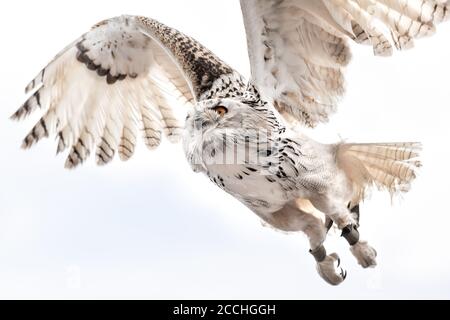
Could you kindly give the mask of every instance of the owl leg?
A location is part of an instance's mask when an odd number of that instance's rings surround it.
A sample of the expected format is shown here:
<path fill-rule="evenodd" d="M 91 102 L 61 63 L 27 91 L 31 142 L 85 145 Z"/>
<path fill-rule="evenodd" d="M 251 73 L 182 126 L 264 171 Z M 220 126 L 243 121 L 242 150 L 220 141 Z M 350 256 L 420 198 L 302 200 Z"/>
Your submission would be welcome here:
<path fill-rule="evenodd" d="M 348 205 L 348 209 L 349 209 L 355 221 L 357 227 L 361 226 L 360 225 L 360 208 L 359 204 L 356 205 L 352 207 L 352 205 L 350 202 Z"/>
<path fill-rule="evenodd" d="M 326 197 L 312 200 L 313 205 L 326 214 L 342 231 L 342 236 L 346 239 L 350 246 L 350 250 L 357 260 L 360 265 L 364 268 L 373 267 L 377 266 L 376 259 L 377 253 L 375 249 L 373 248 L 365 241 L 360 241 L 360 234 L 358 230 L 359 224 L 359 205 L 351 209 L 342 202 L 335 199 L 332 201 Z M 336 205 L 336 203 L 342 203 L 342 205 Z"/>
<path fill-rule="evenodd" d="M 294 202 L 287 205 L 282 209 L 272 214 L 266 221 L 276 228 L 281 230 L 290 232 L 301 231 L 307 235 L 310 243 L 310 253 L 316 261 L 316 268 L 319 275 L 328 283 L 332 285 L 337 285 L 343 282 L 347 275 L 346 271 L 340 267 L 340 259 L 338 255 L 334 253 L 328 255 L 323 244 L 326 238 L 327 230 L 326 226 L 320 218 L 310 213 L 305 212 L 299 209 L 299 205 Z"/>

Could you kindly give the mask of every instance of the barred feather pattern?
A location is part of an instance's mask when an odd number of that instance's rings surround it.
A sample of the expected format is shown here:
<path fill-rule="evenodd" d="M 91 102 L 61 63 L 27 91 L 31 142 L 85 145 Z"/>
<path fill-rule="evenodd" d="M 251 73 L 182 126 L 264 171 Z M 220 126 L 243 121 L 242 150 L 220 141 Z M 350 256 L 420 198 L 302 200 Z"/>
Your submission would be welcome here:
<path fill-rule="evenodd" d="M 121 138 L 118 150 L 121 161 L 126 161 L 130 159 L 134 155 L 137 141 L 137 137 L 138 127 L 136 124 L 138 121 L 133 114 L 130 114 L 125 117 L 123 126 L 122 131 Z"/>
<path fill-rule="evenodd" d="M 161 144 L 163 131 L 171 142 L 178 142 L 182 128 L 179 118 L 186 113 L 187 108 L 176 110 L 173 105 L 191 106 L 205 91 L 209 91 L 216 80 L 226 73 L 233 73 L 231 69 L 195 40 L 152 19 L 132 16 L 122 16 L 101 22 L 61 51 L 27 86 L 25 91 L 30 97 L 12 116 L 12 120 L 23 120 L 33 112 L 40 110 L 44 114 L 24 139 L 22 147 L 28 149 L 42 139 L 54 134 L 57 138 L 57 154 L 69 149 L 65 167 L 71 169 L 83 164 L 91 154 L 95 153 L 97 165 L 105 165 L 111 162 L 118 153 L 123 161 L 131 158 L 135 152 L 138 136 L 141 130 L 146 147 L 152 150 Z"/>
<path fill-rule="evenodd" d="M 392 195 L 409 191 L 411 186 L 412 181 L 416 178 L 417 169 L 421 167 L 421 163 L 419 159 L 419 154 L 422 148 L 421 143 L 375 143 L 373 144 L 342 144 L 338 146 L 337 157 L 339 166 L 343 169 L 354 185 L 354 198 L 353 203 L 357 204 L 363 199 L 366 189 L 373 185 L 381 189 L 387 190 Z"/>
<path fill-rule="evenodd" d="M 288 120 L 293 119 L 306 126 L 313 127 L 319 123 L 328 121 L 330 115 L 335 112 L 337 104 L 345 92 L 344 71 L 351 58 L 350 48 L 346 40 L 350 39 L 358 43 L 372 46 L 374 54 L 378 56 L 391 56 L 395 49 L 401 50 L 413 48 L 415 39 L 432 35 L 436 30 L 436 24 L 446 20 L 450 17 L 450 2 L 438 0 L 289 0 L 240 0 L 247 34 L 250 60 L 253 80 L 262 92 Z"/>

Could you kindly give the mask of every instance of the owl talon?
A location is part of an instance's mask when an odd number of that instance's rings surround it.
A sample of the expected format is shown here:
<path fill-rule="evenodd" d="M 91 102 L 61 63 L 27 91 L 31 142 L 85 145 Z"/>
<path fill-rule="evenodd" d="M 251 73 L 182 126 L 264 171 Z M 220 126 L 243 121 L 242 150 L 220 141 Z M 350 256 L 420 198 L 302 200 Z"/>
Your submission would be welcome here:
<path fill-rule="evenodd" d="M 341 273 L 340 273 L 344 281 L 346 279 L 347 275 L 347 271 L 342 268 L 341 269 Z"/>
<path fill-rule="evenodd" d="M 325 257 L 323 261 L 317 263 L 317 270 L 320 276 L 328 283 L 332 285 L 338 285 L 344 281 L 347 276 L 347 272 L 341 267 L 335 265 L 340 265 L 340 259 L 336 252 Z"/>

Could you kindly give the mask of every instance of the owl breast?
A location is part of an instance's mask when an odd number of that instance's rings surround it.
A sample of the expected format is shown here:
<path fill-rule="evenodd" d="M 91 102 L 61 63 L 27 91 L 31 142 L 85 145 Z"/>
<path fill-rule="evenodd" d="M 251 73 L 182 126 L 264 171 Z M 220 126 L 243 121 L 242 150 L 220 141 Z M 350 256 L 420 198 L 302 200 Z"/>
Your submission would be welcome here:
<path fill-rule="evenodd" d="M 278 169 L 273 170 L 279 160 L 274 158 L 278 155 L 277 145 L 269 143 L 269 141 L 254 140 L 252 136 L 237 134 L 219 138 L 217 135 L 205 136 L 202 144 L 201 157 L 205 173 L 214 184 L 234 197 L 260 215 L 267 215 L 281 209 L 296 193 L 295 183 L 287 177 L 281 177 Z"/>
<path fill-rule="evenodd" d="M 265 137 L 261 130 L 235 129 L 224 129 L 214 128 L 200 134 L 189 134 L 184 141 L 186 156 L 195 172 L 202 172 L 207 175 L 212 182 L 220 188 L 233 196 L 261 216 L 268 215 L 284 207 L 287 202 L 299 198 L 309 198 L 312 193 L 323 192 L 327 187 L 332 175 L 329 165 L 332 161 L 327 157 L 322 145 L 315 143 L 308 138 L 287 130 L 280 130 L 272 132 Z"/>
<path fill-rule="evenodd" d="M 281 209 L 290 198 L 290 193 L 283 187 L 283 183 L 260 167 L 254 166 L 249 166 L 237 164 L 212 164 L 207 166 L 208 169 L 206 173 L 210 180 L 220 188 L 230 194 L 257 213 L 261 215 L 269 214 Z"/>

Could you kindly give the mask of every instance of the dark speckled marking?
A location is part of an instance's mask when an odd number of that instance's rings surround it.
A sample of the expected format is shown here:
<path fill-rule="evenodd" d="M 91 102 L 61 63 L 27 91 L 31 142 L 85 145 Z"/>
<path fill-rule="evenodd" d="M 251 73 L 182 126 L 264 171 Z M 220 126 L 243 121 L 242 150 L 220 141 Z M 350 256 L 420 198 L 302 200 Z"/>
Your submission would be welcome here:
<path fill-rule="evenodd" d="M 196 98 L 198 99 L 204 93 L 211 90 L 215 81 L 223 75 L 229 74 L 233 74 L 233 70 L 210 51 L 192 38 L 187 36 L 180 32 L 164 25 L 155 20 L 144 17 L 136 17 L 136 21 L 141 23 L 143 27 L 174 55 L 175 58 L 192 83 Z M 77 60 L 86 65 L 88 69 L 94 71 L 101 77 L 105 77 L 108 84 L 114 84 L 129 77 L 134 78 L 139 76 L 135 73 L 126 75 L 120 74 L 116 76 L 111 74 L 109 70 L 104 69 L 99 65 L 95 64 L 89 56 L 89 49 L 86 48 L 83 43 L 86 39 L 82 39 L 76 46 L 78 50 L 77 56 Z M 110 51 L 112 58 L 115 59 L 115 49 L 117 50 L 118 43 L 111 43 L 104 49 Z M 101 23 L 94 26 L 93 29 L 104 26 L 110 21 L 106 20 Z M 129 26 L 129 19 L 125 19 L 125 24 Z M 122 39 L 127 35 L 124 32 Z"/>
<path fill-rule="evenodd" d="M 97 73 L 97 75 L 101 76 L 102 77 L 106 76 L 106 79 L 107 83 L 112 85 L 118 81 L 122 81 L 122 80 L 126 79 L 127 75 L 121 74 L 120 74 L 116 76 L 111 75 L 110 71 L 102 68 L 100 65 L 95 64 L 93 60 L 91 60 L 87 54 L 88 50 L 83 46 L 83 41 L 85 40 L 81 40 L 76 46 L 78 50 L 78 52 L 76 56 L 77 60 L 82 63 L 85 64 L 88 69 Z"/>
<path fill-rule="evenodd" d="M 171 51 L 191 80 L 193 85 L 196 97 L 199 98 L 203 93 L 208 91 L 212 88 L 214 81 L 223 75 L 233 73 L 233 70 L 210 51 L 195 40 L 174 29 L 168 27 L 152 19 L 144 17 L 138 17 L 141 23 L 152 31 L 155 36 Z"/>

